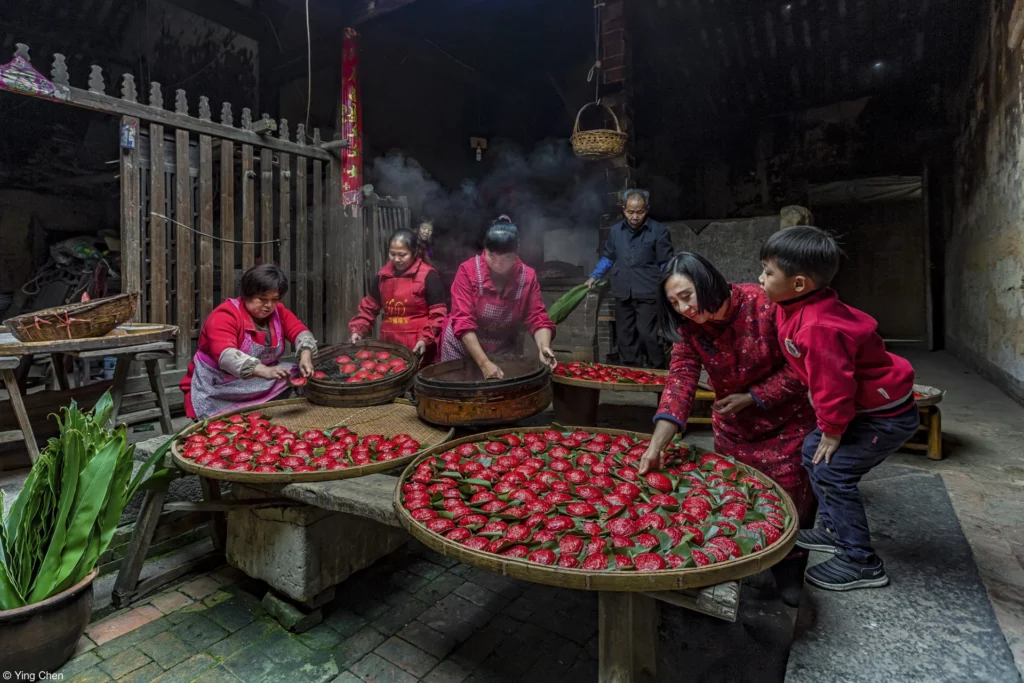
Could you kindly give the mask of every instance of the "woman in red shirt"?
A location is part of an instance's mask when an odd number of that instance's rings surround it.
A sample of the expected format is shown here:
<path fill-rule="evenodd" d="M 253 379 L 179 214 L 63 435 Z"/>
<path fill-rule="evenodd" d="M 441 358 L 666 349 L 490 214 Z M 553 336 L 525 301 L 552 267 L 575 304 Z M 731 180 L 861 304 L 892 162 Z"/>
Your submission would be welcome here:
<path fill-rule="evenodd" d="M 444 289 L 438 273 L 426 263 L 420 250 L 418 237 L 410 230 L 400 229 L 393 234 L 389 242 L 389 261 L 380 271 L 371 286 L 369 294 L 362 299 L 358 312 L 349 323 L 352 344 L 358 342 L 371 332 L 378 314 L 384 311 L 380 331 L 380 340 L 402 344 L 422 357 L 424 365 L 432 363 L 436 355 L 437 337 L 447 312 Z"/>
<path fill-rule="evenodd" d="M 816 506 L 807 471 L 801 462 L 804 437 L 815 429 L 815 416 L 807 397 L 807 388 L 785 360 L 777 339 L 774 305 L 758 284 L 729 284 L 716 268 L 700 255 L 682 252 L 664 266 L 659 294 L 659 314 L 663 332 L 673 343 L 669 375 L 655 419 L 656 428 L 650 445 L 641 462 L 641 474 L 661 468 L 664 449 L 674 436 L 684 430 L 691 411 L 702 366 L 706 369 L 716 396 L 712 416 L 715 451 L 762 471 L 778 483 L 794 501 L 802 525 L 812 525 Z M 788 604 L 799 600 L 805 552 L 794 552 L 794 563 L 783 562 L 775 566 L 776 582 Z"/>
<path fill-rule="evenodd" d="M 306 326 L 280 302 L 290 286 L 287 277 L 276 265 L 264 264 L 249 269 L 241 276 L 241 297 L 226 300 L 212 312 L 203 325 L 196 354 L 180 384 L 188 418 L 207 417 L 268 402 L 289 389 L 289 380 L 300 375 L 307 378 L 314 373 L 312 358 L 316 350 L 316 340 Z M 299 356 L 298 366 L 279 362 L 285 351 L 285 340 L 293 344 Z"/>
<path fill-rule="evenodd" d="M 518 229 L 507 216 L 502 216 L 488 229 L 483 252 L 460 265 L 451 288 L 451 311 L 443 327 L 440 348 L 442 362 L 461 359 L 468 355 L 477 363 L 486 379 L 501 379 L 505 374 L 492 358 L 501 355 L 522 355 L 522 329 L 524 325 L 536 341 L 541 362 L 553 368 L 557 362 L 550 347 L 555 327 L 545 309 L 535 271 L 520 261 Z"/>

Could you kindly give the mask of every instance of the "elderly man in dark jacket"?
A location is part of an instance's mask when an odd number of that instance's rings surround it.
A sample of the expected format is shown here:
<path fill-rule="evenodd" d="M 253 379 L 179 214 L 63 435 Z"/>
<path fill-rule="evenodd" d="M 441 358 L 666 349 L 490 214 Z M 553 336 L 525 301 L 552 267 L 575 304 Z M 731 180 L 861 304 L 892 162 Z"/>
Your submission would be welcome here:
<path fill-rule="evenodd" d="M 630 189 L 623 193 L 623 220 L 614 225 L 604 246 L 602 258 L 586 283 L 591 287 L 610 270 L 611 293 L 616 299 L 617 344 L 622 365 L 639 366 L 641 351 L 646 355 L 649 365 L 655 368 L 666 368 L 664 349 L 658 339 L 656 326 L 657 294 L 662 267 L 674 256 L 674 249 L 667 229 L 660 223 L 648 218 L 649 194 L 646 190 Z"/>

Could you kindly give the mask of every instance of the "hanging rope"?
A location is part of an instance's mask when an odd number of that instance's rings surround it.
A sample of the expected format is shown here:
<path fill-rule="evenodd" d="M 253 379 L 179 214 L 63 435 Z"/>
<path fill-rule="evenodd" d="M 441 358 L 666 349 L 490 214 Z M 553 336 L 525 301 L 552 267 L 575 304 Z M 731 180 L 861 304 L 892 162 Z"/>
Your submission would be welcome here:
<path fill-rule="evenodd" d="M 251 245 L 274 244 L 290 240 L 287 238 L 257 241 L 248 241 L 236 240 L 205 233 L 175 220 L 169 217 L 159 213 L 150 211 L 150 215 L 154 217 L 160 218 L 175 226 L 192 232 L 203 237 L 223 242 L 246 245 Z"/>
<path fill-rule="evenodd" d="M 595 54 L 595 61 L 588 73 L 587 82 L 594 81 L 595 91 L 595 104 L 600 104 L 600 80 L 601 58 L 601 9 L 605 4 L 600 0 L 595 0 L 594 9 L 594 32 Z"/>

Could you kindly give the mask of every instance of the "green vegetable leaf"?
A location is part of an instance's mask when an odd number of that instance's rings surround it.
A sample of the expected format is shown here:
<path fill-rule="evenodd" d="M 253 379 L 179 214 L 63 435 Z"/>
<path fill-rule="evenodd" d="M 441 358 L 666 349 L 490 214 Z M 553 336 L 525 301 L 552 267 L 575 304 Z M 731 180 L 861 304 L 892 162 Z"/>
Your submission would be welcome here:
<path fill-rule="evenodd" d="M 32 584 L 30 597 L 42 595 L 38 600 L 52 594 L 60 564 L 61 554 L 63 552 L 69 524 L 68 517 L 76 495 L 80 471 L 87 451 L 82 433 L 76 430 L 68 430 L 61 435 L 63 456 L 60 463 L 61 475 L 61 484 L 57 516 L 53 524 L 53 534 L 50 539 L 45 557 Z"/>
<path fill-rule="evenodd" d="M 89 543 L 89 538 L 97 518 L 106 499 L 117 463 L 118 456 L 125 448 L 123 434 L 104 445 L 86 466 L 82 472 L 71 513 L 71 525 L 68 530 L 67 537 L 59 568 L 54 583 L 58 588 L 70 577 L 77 566 Z M 30 603 L 39 601 L 47 597 L 49 587 L 45 584 L 38 584 L 33 587 L 28 599 Z"/>
<path fill-rule="evenodd" d="M 97 425 L 101 427 L 105 426 L 112 412 L 113 406 L 113 401 L 109 390 L 100 397 L 95 405 L 92 412 L 92 419 Z"/>

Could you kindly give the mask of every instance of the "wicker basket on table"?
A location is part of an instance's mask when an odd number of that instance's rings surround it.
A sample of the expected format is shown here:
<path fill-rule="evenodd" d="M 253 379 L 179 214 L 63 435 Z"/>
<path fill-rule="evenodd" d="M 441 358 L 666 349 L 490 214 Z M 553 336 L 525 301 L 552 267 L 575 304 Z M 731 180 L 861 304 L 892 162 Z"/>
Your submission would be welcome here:
<path fill-rule="evenodd" d="M 613 111 L 606 105 L 601 104 L 612 117 L 616 130 L 601 129 L 585 130 L 580 130 L 580 120 L 582 113 L 589 107 L 594 106 L 598 103 L 588 103 L 581 108 L 577 115 L 571 140 L 574 152 L 579 158 L 602 159 L 619 156 L 624 153 L 628 135 L 622 131 L 617 117 Z"/>
<path fill-rule="evenodd" d="M 102 337 L 108 334 L 116 327 L 130 320 L 135 314 L 139 293 L 126 293 L 119 295 L 49 308 L 11 318 L 3 322 L 14 337 L 22 342 L 45 342 Z"/>

